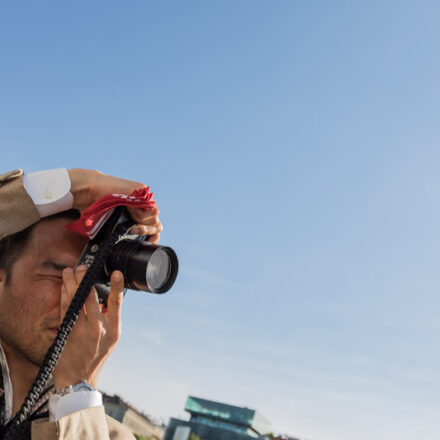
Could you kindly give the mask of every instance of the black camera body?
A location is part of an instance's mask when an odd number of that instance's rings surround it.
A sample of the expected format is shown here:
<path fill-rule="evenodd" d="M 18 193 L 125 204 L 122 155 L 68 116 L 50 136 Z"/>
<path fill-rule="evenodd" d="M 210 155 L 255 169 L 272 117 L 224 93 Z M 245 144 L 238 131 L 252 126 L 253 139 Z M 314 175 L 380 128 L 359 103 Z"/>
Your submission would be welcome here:
<path fill-rule="evenodd" d="M 100 303 L 106 303 L 110 288 L 110 275 L 115 270 L 119 270 L 124 274 L 125 289 L 139 290 L 159 294 L 167 292 L 174 284 L 178 271 L 178 257 L 172 248 L 153 244 L 147 241 L 149 237 L 130 234 L 130 231 L 136 224 L 125 207 L 119 205 L 108 218 L 94 238 L 90 240 L 79 259 L 77 266 L 82 265 L 91 266 L 99 249 L 104 241 L 114 235 L 117 237 L 116 242 L 101 271 L 98 276 L 94 285 L 98 294 Z"/>

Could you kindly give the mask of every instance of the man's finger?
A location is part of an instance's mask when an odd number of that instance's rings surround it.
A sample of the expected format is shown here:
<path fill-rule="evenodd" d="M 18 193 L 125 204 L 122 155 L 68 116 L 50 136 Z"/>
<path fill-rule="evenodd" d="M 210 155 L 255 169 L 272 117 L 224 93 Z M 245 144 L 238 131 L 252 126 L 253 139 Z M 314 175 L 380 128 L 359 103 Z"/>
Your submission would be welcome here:
<path fill-rule="evenodd" d="M 87 315 L 89 320 L 97 320 L 101 314 L 101 309 L 99 305 L 99 302 L 97 298 L 97 294 L 96 290 L 93 286 L 86 300 L 85 305 Z"/>
<path fill-rule="evenodd" d="M 109 323 L 111 327 L 116 333 L 119 337 L 120 331 L 120 319 L 123 297 L 124 281 L 123 274 L 119 271 L 114 271 L 111 276 L 111 287 L 108 299 L 107 300 L 107 308 L 106 313 Z"/>
<path fill-rule="evenodd" d="M 154 208 L 146 210 L 146 209 L 130 207 L 128 209 L 130 214 L 134 221 L 145 224 L 147 221 L 159 215 L 159 209 L 156 205 Z"/>
<path fill-rule="evenodd" d="M 64 286 L 67 290 L 67 294 L 68 293 L 71 298 L 76 291 L 77 285 L 77 284 L 74 271 L 72 268 L 65 268 L 62 273 L 63 283 Z"/>
<path fill-rule="evenodd" d="M 60 309 L 60 311 L 61 320 L 65 318 L 64 317 L 67 311 L 68 307 L 70 303 L 70 299 L 66 288 L 63 283 L 61 287 Z"/>
<path fill-rule="evenodd" d="M 160 222 L 153 225 L 150 225 L 138 224 L 133 227 L 130 232 L 134 234 L 141 235 L 154 235 L 159 233 L 162 232 L 163 228 L 161 223 Z"/>
<path fill-rule="evenodd" d="M 85 265 L 81 265 L 77 267 L 75 271 L 75 275 L 76 283 L 79 285 L 87 271 L 87 267 Z"/>
<path fill-rule="evenodd" d="M 160 239 L 160 233 L 156 234 L 154 234 L 148 237 L 148 240 L 153 244 L 158 244 Z"/>
<path fill-rule="evenodd" d="M 161 222 L 158 216 L 156 216 L 145 220 L 143 223 L 144 224 L 148 226 L 157 226 L 161 225 Z"/>
<path fill-rule="evenodd" d="M 87 271 L 87 267 L 85 265 L 81 265 L 76 268 L 75 273 L 75 277 L 76 285 L 75 292 L 74 290 L 73 295 L 75 294 L 78 287 L 80 283 L 85 275 Z M 84 313 L 84 317 L 88 319 L 89 311 L 85 303 L 82 308 L 82 312 Z M 80 317 L 78 318 L 81 318 L 81 314 Z"/>

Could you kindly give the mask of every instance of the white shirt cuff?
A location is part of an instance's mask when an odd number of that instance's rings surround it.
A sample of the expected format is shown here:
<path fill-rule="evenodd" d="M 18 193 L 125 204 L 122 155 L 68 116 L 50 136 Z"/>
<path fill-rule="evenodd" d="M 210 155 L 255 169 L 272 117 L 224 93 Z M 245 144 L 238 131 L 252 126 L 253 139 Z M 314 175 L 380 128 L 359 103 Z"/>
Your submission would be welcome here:
<path fill-rule="evenodd" d="M 73 196 L 70 191 L 71 183 L 67 169 L 63 168 L 54 169 L 23 174 L 23 183 L 26 190 L 33 201 L 41 217 L 45 217 L 73 208 Z"/>
<path fill-rule="evenodd" d="M 102 394 L 98 391 L 76 391 L 63 396 L 56 394 L 52 394 L 49 398 L 49 421 L 56 422 L 61 418 L 74 412 L 84 409 L 98 406 L 102 406 Z"/>

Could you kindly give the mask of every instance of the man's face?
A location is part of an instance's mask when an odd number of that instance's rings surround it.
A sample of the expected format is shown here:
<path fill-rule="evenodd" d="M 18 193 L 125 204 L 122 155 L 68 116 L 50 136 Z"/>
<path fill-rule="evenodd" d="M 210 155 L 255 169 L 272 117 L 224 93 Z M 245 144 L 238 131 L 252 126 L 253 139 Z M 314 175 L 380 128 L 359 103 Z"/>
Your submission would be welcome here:
<path fill-rule="evenodd" d="M 32 233 L 26 248 L 11 269 L 8 286 L 3 273 L 0 279 L 0 339 L 12 350 L 22 355 L 29 361 L 38 366 L 42 363 L 45 353 L 55 338 L 59 326 L 61 322 L 60 309 L 60 300 L 62 281 L 62 270 L 66 267 L 74 267 L 86 243 L 86 239 L 68 230 L 63 226 L 73 221 L 67 218 L 58 218 L 44 221 L 36 225 Z"/>

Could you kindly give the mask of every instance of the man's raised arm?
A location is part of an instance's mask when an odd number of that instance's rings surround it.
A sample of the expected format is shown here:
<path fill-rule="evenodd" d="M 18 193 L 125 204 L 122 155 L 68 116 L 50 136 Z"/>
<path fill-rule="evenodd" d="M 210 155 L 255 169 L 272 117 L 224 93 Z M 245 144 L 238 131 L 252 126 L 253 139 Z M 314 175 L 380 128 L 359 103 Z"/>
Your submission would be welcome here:
<path fill-rule="evenodd" d="M 0 239 L 28 227 L 43 217 L 72 208 L 82 211 L 88 207 L 100 198 L 110 193 L 129 194 L 136 189 L 143 188 L 145 184 L 104 174 L 98 171 L 78 168 L 67 170 L 63 168 L 30 173 L 24 173 L 19 169 L 0 175 Z M 160 210 L 156 207 L 151 210 L 145 211 L 141 209 L 130 208 L 130 213 L 134 220 L 138 222 L 137 234 L 150 236 L 150 242 L 158 243 L 162 229 L 158 215 Z"/>

